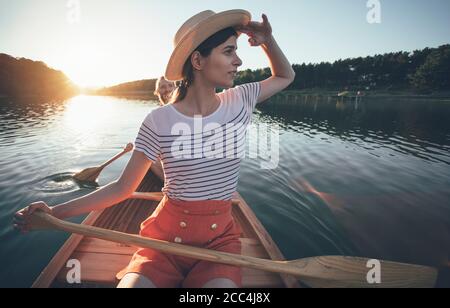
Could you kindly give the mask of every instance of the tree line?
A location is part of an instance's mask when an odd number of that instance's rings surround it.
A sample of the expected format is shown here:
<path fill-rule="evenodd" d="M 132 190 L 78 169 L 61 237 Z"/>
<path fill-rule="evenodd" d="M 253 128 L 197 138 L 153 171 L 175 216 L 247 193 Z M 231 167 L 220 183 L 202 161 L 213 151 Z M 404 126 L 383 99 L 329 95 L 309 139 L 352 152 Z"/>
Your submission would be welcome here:
<path fill-rule="evenodd" d="M 294 64 L 293 68 L 296 73 L 296 77 L 293 83 L 289 86 L 288 90 L 318 89 L 337 90 L 411 90 L 417 92 L 426 92 L 450 90 L 450 44 L 434 48 L 427 48 L 410 52 L 392 52 L 381 55 L 344 59 L 340 59 L 332 63 L 326 62 L 315 64 Z M 247 70 L 239 73 L 235 84 L 240 84 L 263 80 L 272 75 L 269 68 L 253 70 Z"/>
<path fill-rule="evenodd" d="M 77 93 L 78 89 L 63 72 L 49 68 L 44 62 L 31 60 L 23 58 L 15 58 L 6 54 L 0 54 L 0 95 L 9 97 L 33 95 L 34 96 L 57 97 L 64 97 L 73 95 Z"/>
<path fill-rule="evenodd" d="M 129 82 L 124 83 L 109 87 L 107 87 L 91 91 L 92 94 L 101 95 L 109 95 L 132 94 L 148 94 L 152 95 L 155 88 L 156 79 L 144 79 L 146 80 L 141 80 Z"/>
<path fill-rule="evenodd" d="M 296 77 L 293 83 L 289 86 L 287 90 L 297 90 L 312 89 L 361 91 L 378 90 L 408 90 L 420 93 L 430 93 L 434 91 L 450 91 L 450 43 L 436 48 L 427 48 L 410 52 L 393 52 L 380 55 L 344 59 L 340 59 L 332 63 L 326 62 L 315 64 L 294 64 L 293 68 L 296 73 Z M 48 67 L 45 63 L 22 58 L 15 58 L 6 54 L 0 54 L 0 95 L 7 96 L 33 95 L 54 96 L 69 96 L 79 93 L 79 89 L 60 71 Z M 125 83 L 91 92 L 92 94 L 111 95 L 130 92 L 144 92 L 153 93 L 156 79 L 149 79 Z M 271 76 L 270 68 L 252 70 L 249 69 L 238 73 L 235 83 L 240 84 L 263 80 Z"/>

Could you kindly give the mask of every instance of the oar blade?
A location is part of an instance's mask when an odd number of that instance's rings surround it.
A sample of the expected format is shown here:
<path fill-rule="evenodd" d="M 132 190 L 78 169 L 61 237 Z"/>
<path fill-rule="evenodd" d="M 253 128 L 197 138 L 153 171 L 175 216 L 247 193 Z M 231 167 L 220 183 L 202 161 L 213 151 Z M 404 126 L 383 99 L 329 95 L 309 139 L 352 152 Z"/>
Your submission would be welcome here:
<path fill-rule="evenodd" d="M 293 265 L 297 266 L 302 273 L 300 280 L 311 287 L 328 288 L 334 287 L 340 288 L 431 288 L 435 286 L 437 278 L 437 270 L 430 267 L 363 258 L 340 256 L 321 256 L 287 262 Z"/>
<path fill-rule="evenodd" d="M 97 167 L 90 167 L 92 168 L 88 168 L 78 173 L 73 176 L 76 180 L 81 181 L 91 182 L 95 182 L 100 174 L 103 168 Z"/>

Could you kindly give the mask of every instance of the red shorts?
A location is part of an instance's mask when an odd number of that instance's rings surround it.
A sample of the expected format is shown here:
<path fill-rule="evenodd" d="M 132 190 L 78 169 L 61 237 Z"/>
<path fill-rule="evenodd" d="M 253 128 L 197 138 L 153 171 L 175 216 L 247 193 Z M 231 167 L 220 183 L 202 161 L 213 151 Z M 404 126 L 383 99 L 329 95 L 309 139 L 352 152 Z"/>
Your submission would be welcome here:
<path fill-rule="evenodd" d="M 232 217 L 232 202 L 215 200 L 201 201 L 182 201 L 169 199 L 166 195 L 150 217 L 141 224 L 141 236 L 215 250 L 237 254 L 241 254 L 241 245 L 240 240 L 241 230 Z M 238 287 L 242 287 L 241 268 L 234 266 L 199 260 L 167 254 L 151 249 L 144 248 L 138 250 L 133 256 L 128 266 L 115 276 L 120 280 L 128 273 L 139 273 L 150 279 L 157 287 L 166 288 L 184 287 L 191 288 L 200 288 L 208 281 L 217 278 L 224 278 L 232 280 Z"/>

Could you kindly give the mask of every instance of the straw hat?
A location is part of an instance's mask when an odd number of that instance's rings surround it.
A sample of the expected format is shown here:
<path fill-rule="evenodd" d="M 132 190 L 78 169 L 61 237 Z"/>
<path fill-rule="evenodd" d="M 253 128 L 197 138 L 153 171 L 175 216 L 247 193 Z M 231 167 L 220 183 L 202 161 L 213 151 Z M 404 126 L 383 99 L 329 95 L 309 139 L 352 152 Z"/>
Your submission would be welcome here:
<path fill-rule="evenodd" d="M 168 81 L 177 81 L 183 79 L 182 72 L 184 64 L 195 49 L 208 38 L 217 32 L 229 27 L 233 27 L 248 24 L 251 19 L 251 15 L 248 11 L 235 9 L 217 13 L 210 10 L 204 11 L 197 14 L 186 21 L 177 32 L 174 39 L 174 49 L 166 68 L 165 77 Z"/>

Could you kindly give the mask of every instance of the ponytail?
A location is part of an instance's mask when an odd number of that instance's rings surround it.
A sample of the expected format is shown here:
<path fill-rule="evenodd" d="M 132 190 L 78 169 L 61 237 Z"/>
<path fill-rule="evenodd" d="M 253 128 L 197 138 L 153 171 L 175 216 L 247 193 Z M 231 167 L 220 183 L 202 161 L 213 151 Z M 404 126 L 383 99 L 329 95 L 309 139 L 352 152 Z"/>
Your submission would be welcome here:
<path fill-rule="evenodd" d="M 176 103 L 181 101 L 185 98 L 187 94 L 188 88 L 187 84 L 185 80 L 180 81 L 182 82 L 178 82 L 177 87 L 172 96 L 170 103 Z"/>
<path fill-rule="evenodd" d="M 172 96 L 170 103 L 176 103 L 181 101 L 186 97 L 188 90 L 188 89 L 192 84 L 194 79 L 193 68 L 191 63 L 190 58 L 185 62 L 183 69 L 183 76 L 185 76 L 183 80 L 177 82 L 177 87 Z"/>

